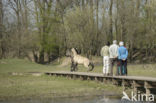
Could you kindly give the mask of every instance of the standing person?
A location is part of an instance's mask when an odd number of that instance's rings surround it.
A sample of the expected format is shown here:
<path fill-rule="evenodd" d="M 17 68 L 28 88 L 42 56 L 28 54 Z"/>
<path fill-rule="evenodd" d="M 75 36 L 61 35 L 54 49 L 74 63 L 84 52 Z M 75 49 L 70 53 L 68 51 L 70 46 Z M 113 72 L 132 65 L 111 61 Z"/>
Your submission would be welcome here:
<path fill-rule="evenodd" d="M 106 46 L 102 47 L 100 54 L 101 52 L 101 56 L 103 56 L 103 74 L 107 76 L 108 74 L 109 76 L 109 63 L 110 65 L 109 60 L 109 47 L 110 43 L 108 42 Z"/>
<path fill-rule="evenodd" d="M 110 73 L 111 71 L 110 75 L 113 76 L 113 67 L 116 62 L 116 66 L 117 65 L 118 57 L 118 50 L 119 46 L 117 45 L 117 41 L 115 40 L 113 40 L 113 44 L 111 45 L 109 49 L 110 59 Z M 116 74 L 118 75 L 118 68 Z M 116 67 L 117 69 L 117 66 Z"/>
<path fill-rule="evenodd" d="M 121 75 L 127 75 L 127 63 L 128 51 L 126 47 L 124 47 L 124 42 L 121 41 L 119 44 L 120 46 L 118 50 L 118 58 L 120 61 L 120 65 Z"/>

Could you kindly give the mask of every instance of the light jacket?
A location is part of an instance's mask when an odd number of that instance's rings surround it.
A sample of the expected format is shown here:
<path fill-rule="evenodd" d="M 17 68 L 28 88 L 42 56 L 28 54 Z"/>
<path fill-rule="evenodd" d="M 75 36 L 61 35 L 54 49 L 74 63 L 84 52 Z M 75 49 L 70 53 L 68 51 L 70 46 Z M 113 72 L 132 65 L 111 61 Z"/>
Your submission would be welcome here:
<path fill-rule="evenodd" d="M 121 60 L 126 59 L 127 59 L 128 55 L 127 47 L 126 49 L 124 46 L 120 46 L 118 49 L 118 59 L 123 59 Z"/>
<path fill-rule="evenodd" d="M 110 58 L 117 58 L 118 56 L 118 50 L 119 46 L 116 44 L 112 44 L 109 49 Z"/>
<path fill-rule="evenodd" d="M 101 53 L 100 51 L 101 56 L 109 56 L 109 47 L 108 46 L 104 46 L 103 48 L 102 46 Z"/>

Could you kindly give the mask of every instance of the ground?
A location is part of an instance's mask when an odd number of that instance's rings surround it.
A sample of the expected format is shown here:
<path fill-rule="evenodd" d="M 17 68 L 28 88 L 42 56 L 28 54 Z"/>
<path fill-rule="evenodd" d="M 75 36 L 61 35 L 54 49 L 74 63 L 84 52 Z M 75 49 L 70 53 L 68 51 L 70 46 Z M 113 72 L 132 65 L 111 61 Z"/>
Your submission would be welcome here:
<path fill-rule="evenodd" d="M 12 75 L 12 73 L 22 73 L 24 74 L 30 72 L 37 72 L 58 71 L 70 71 L 70 65 L 62 66 L 58 65 L 58 63 L 46 65 L 37 64 L 23 59 L 2 59 L 4 60 L 0 60 L 0 100 L 12 99 L 16 99 L 35 98 L 40 98 L 40 97 L 44 98 L 48 98 L 70 96 L 75 96 L 94 95 L 98 95 L 104 93 L 110 94 L 110 95 L 115 93 L 117 95 L 122 93 L 122 89 L 121 87 L 117 87 L 113 85 L 109 84 L 99 83 L 92 81 L 86 81 L 74 80 L 61 77 L 53 77 L 44 75 L 40 76 L 24 75 Z M 143 64 L 133 65 L 132 64 L 128 66 L 129 75 L 144 76 L 149 76 L 156 77 L 156 65 L 154 64 L 147 64 L 141 65 Z M 102 71 L 102 65 L 97 65 L 99 66 L 95 66 L 95 69 L 91 72 L 96 72 L 101 73 Z M 83 72 L 87 71 L 83 66 L 79 66 L 79 72 Z"/>

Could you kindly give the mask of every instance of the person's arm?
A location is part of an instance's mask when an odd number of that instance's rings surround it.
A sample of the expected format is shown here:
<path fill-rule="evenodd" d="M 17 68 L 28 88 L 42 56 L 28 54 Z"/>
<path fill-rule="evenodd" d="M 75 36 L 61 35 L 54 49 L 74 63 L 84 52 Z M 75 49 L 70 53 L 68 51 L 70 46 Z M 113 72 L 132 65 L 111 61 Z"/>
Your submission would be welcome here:
<path fill-rule="evenodd" d="M 121 57 L 120 52 L 120 48 L 118 48 L 118 59 L 122 58 Z"/>
<path fill-rule="evenodd" d="M 127 59 L 128 55 L 128 50 L 126 48 L 126 55 L 125 59 Z"/>
<path fill-rule="evenodd" d="M 111 49 L 111 45 L 109 48 L 109 52 L 110 58 L 112 54 Z"/>
<path fill-rule="evenodd" d="M 117 46 L 116 54 L 116 58 L 117 58 L 119 54 L 118 55 L 119 46 Z"/>
<path fill-rule="evenodd" d="M 100 53 L 102 57 L 103 55 L 102 56 L 103 49 L 102 47 Z"/>

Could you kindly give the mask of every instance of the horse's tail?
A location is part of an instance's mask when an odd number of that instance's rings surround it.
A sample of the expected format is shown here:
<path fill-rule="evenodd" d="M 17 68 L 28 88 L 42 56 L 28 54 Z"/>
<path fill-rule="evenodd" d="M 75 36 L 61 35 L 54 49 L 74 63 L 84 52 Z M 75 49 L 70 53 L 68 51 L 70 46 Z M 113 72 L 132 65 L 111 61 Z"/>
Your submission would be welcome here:
<path fill-rule="evenodd" d="M 88 68 L 89 66 L 89 71 L 92 71 L 94 68 L 94 64 L 91 62 L 89 62 Z M 90 67 L 91 67 L 91 68 L 90 69 Z"/>

